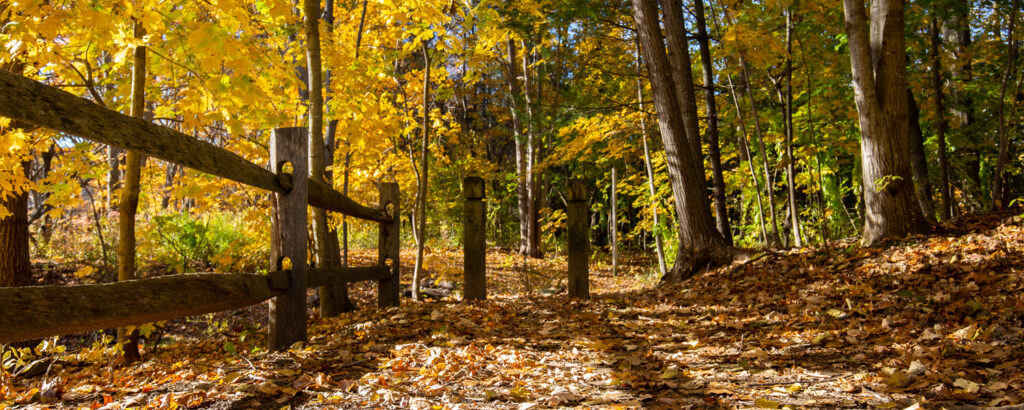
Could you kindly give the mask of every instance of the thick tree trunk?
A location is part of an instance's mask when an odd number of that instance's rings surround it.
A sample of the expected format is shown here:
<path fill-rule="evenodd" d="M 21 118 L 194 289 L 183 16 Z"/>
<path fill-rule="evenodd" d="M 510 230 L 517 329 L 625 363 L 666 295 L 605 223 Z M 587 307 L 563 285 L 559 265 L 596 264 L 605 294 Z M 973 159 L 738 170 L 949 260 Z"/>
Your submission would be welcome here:
<path fill-rule="evenodd" d="M 731 260 L 732 251 L 717 230 L 704 189 L 704 178 L 692 152 L 681 116 L 677 115 L 680 111 L 676 88 L 671 75 L 673 68 L 669 63 L 658 22 L 656 0 L 633 0 L 632 4 L 642 53 L 646 62 L 652 86 L 654 100 L 666 153 L 667 165 L 677 213 L 680 245 L 674 268 L 661 279 L 665 282 L 678 281 L 687 278 L 706 266 L 715 265 Z"/>
<path fill-rule="evenodd" d="M 26 286 L 31 284 L 31 275 L 28 214 L 28 191 L 23 191 L 19 193 L 11 193 L 4 196 L 0 200 L 0 206 L 9 213 L 6 217 L 0 218 L 0 287 L 7 287 Z"/>
<path fill-rule="evenodd" d="M 932 187 L 930 182 L 922 131 L 920 124 L 920 112 L 912 90 L 907 89 L 909 119 L 908 146 L 914 180 L 915 194 L 924 216 L 930 223 L 934 223 L 934 213 L 931 194 Z"/>
<path fill-rule="evenodd" d="M 939 218 L 945 220 L 952 217 L 952 194 L 949 179 L 949 163 L 946 145 L 946 133 L 947 125 L 945 117 L 944 92 L 941 64 L 941 45 L 938 18 L 932 14 L 929 32 L 930 38 L 930 56 L 932 60 L 931 72 L 931 84 L 933 91 L 935 103 L 935 114 L 937 118 L 936 129 L 936 136 L 939 173 L 940 177 L 939 182 L 940 201 Z"/>
<path fill-rule="evenodd" d="M 733 241 L 729 219 L 722 165 L 719 138 L 718 111 L 715 95 L 715 86 L 713 68 L 713 62 L 711 58 L 708 34 L 704 8 L 704 0 L 694 0 L 695 15 L 698 34 L 697 38 L 701 57 L 705 106 L 708 126 L 706 134 L 708 146 L 708 150 L 712 171 L 712 178 L 716 223 L 717 227 L 728 245 L 732 245 Z"/>
<path fill-rule="evenodd" d="M 668 61 L 671 67 L 670 73 L 679 106 L 679 111 L 685 131 L 686 142 L 690 144 L 690 151 L 703 181 L 704 179 L 704 170 L 702 149 L 696 103 L 695 86 L 693 81 L 692 64 L 683 16 L 681 0 L 661 0 Z"/>
<path fill-rule="evenodd" d="M 644 113 L 642 76 L 643 72 L 639 42 L 636 43 L 636 70 L 637 78 L 636 82 L 638 109 L 640 112 L 640 129 L 643 145 L 645 169 L 647 174 L 649 195 L 651 199 L 652 225 L 651 233 L 654 236 L 659 267 L 659 271 L 662 277 L 666 276 L 667 271 L 664 252 L 661 235 L 658 230 L 659 226 L 658 197 L 656 193 L 647 136 L 646 113 Z"/>
<path fill-rule="evenodd" d="M 905 43 L 904 0 L 872 0 L 872 18 L 870 22 L 870 36 L 866 11 L 862 0 L 844 0 L 845 27 L 849 42 L 854 89 L 862 136 L 861 147 L 865 208 L 865 222 L 862 240 L 865 246 L 876 246 L 889 239 L 901 237 L 907 234 L 929 231 L 929 227 L 914 197 L 910 168 L 907 138 L 908 117 Z"/>
<path fill-rule="evenodd" d="M 1007 39 L 1007 61 L 1001 84 L 999 99 L 997 103 L 998 110 L 999 136 L 998 141 L 999 147 L 997 161 L 993 178 L 991 199 L 992 209 L 997 211 L 1007 205 L 1003 203 L 1004 193 L 1004 169 L 1009 157 L 1008 123 L 1006 119 L 1005 98 L 1008 84 L 1015 69 L 1016 55 L 1016 49 L 1014 39 L 1014 30 L 1017 20 L 1019 5 L 1019 0 L 1013 0 L 1011 4 L 1011 11 Z"/>
<path fill-rule="evenodd" d="M 422 127 L 421 156 L 419 190 L 417 197 L 417 214 L 416 221 L 418 225 L 416 232 L 417 245 L 412 287 L 412 298 L 416 301 L 420 300 L 419 290 L 421 281 L 424 275 L 423 268 L 425 243 L 426 239 L 426 210 L 428 190 L 429 156 L 429 144 L 430 120 L 429 109 L 430 77 L 430 59 L 428 46 L 425 41 L 422 46 L 425 68 L 424 68 L 422 114 Z"/>
<path fill-rule="evenodd" d="M 140 180 L 142 156 L 137 151 L 128 151 L 126 158 L 126 169 L 124 177 L 124 185 L 119 208 L 118 274 L 118 281 L 134 280 L 136 271 L 135 256 L 136 239 L 135 234 L 135 220 L 138 204 L 140 188 Z M 145 107 L 146 53 L 146 46 L 137 46 L 134 52 L 132 80 L 131 107 L 130 116 L 142 119 Z M 138 333 L 125 334 L 124 329 L 118 329 L 119 339 L 122 343 L 123 355 L 124 360 L 129 363 L 139 360 L 140 356 L 137 344 Z M 140 22 L 135 22 L 134 34 L 136 39 L 142 39 L 144 32 Z M 136 295 L 124 295 L 129 298 Z"/>

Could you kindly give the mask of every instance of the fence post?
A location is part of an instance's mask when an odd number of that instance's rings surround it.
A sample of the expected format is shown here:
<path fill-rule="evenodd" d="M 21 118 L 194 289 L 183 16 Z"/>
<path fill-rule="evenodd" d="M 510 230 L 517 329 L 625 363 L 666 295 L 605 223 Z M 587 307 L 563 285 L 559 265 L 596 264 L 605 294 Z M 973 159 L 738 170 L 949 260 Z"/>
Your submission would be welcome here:
<path fill-rule="evenodd" d="M 273 129 L 270 141 L 270 162 L 272 169 L 278 176 L 279 183 L 287 192 L 283 194 L 271 194 L 276 205 L 272 221 L 271 255 L 273 262 L 272 271 L 285 270 L 285 257 L 291 262 L 288 273 L 288 288 L 284 295 L 273 298 L 269 305 L 269 323 L 268 346 L 269 350 L 285 350 L 297 341 L 305 341 L 307 337 L 306 320 L 307 316 L 306 303 L 307 202 L 308 180 L 307 129 L 303 127 Z M 290 175 L 284 172 L 285 163 L 291 165 Z"/>
<path fill-rule="evenodd" d="M 589 298 L 589 200 L 586 185 L 582 179 L 575 178 L 568 181 L 568 202 L 567 211 L 568 245 L 568 293 L 570 297 Z"/>
<path fill-rule="evenodd" d="M 378 303 L 379 307 L 399 306 L 400 286 L 400 265 L 399 261 L 400 245 L 400 216 L 399 187 L 397 183 L 385 183 L 380 186 L 379 200 L 381 208 L 390 205 L 392 221 L 379 223 L 378 260 L 380 265 L 389 266 L 391 271 L 391 277 L 378 281 Z"/>
<path fill-rule="evenodd" d="M 486 213 L 484 181 L 481 177 L 466 177 L 463 182 L 463 190 L 465 199 L 464 214 L 464 300 L 470 300 L 474 299 L 481 300 L 486 299 L 486 237 L 485 233 L 486 227 L 485 217 Z"/>

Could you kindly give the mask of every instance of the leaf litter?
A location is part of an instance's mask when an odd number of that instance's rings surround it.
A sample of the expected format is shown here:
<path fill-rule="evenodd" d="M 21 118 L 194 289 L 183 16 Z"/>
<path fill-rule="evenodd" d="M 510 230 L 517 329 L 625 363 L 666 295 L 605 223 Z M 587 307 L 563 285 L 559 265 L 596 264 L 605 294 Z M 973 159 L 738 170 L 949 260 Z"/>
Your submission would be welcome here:
<path fill-rule="evenodd" d="M 458 291 L 430 302 L 403 301 L 402 307 L 382 310 L 372 307 L 375 289 L 367 284 L 353 286 L 352 293 L 363 308 L 332 319 L 311 318 L 308 341 L 283 352 L 264 351 L 265 311 L 257 308 L 172 322 L 164 327 L 169 343 L 146 345 L 144 362 L 120 366 L 108 344 L 78 345 L 50 352 L 45 371 L 6 376 L 0 386 L 0 405 L 103 408 L 367 408 L 461 409 L 482 408 L 530 409 L 553 408 L 937 408 L 961 405 L 1004 406 L 1024 403 L 1024 375 L 1021 371 L 1024 298 L 1024 219 L 990 216 L 961 220 L 962 233 L 913 238 L 887 249 L 863 249 L 851 240 L 784 252 L 769 252 L 675 285 L 655 286 L 646 271 L 652 266 L 649 254 L 624 258 L 626 274 L 613 277 L 607 264 L 592 265 L 593 300 L 572 300 L 564 296 L 564 257 L 530 261 L 506 251 L 492 250 L 488 256 L 490 299 L 482 302 L 458 302 Z M 457 279 L 459 256 L 455 251 L 433 250 L 435 281 Z"/>

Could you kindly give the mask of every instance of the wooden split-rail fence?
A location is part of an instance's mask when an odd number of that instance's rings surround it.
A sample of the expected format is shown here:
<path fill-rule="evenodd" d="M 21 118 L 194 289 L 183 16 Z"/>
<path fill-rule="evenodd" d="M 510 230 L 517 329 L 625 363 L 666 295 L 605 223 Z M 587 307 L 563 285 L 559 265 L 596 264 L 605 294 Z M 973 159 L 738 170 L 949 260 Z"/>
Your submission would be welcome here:
<path fill-rule="evenodd" d="M 186 274 L 91 285 L 0 288 L 0 344 L 172 319 L 245 307 L 270 299 L 268 347 L 275 350 L 286 349 L 295 342 L 306 340 L 307 288 L 363 281 L 377 281 L 379 306 L 398 306 L 400 291 L 399 256 L 399 191 L 397 183 L 380 184 L 380 205 L 371 208 L 355 202 L 320 179 L 308 178 L 308 136 L 305 128 L 279 128 L 271 133 L 269 170 L 224 149 L 176 131 L 113 111 L 61 90 L 0 69 L 0 116 L 126 149 L 272 192 L 271 269 L 267 275 L 236 273 L 210 274 Z M 363 267 L 307 267 L 307 205 L 379 223 L 378 265 Z M 290 163 L 291 173 L 284 172 Z"/>

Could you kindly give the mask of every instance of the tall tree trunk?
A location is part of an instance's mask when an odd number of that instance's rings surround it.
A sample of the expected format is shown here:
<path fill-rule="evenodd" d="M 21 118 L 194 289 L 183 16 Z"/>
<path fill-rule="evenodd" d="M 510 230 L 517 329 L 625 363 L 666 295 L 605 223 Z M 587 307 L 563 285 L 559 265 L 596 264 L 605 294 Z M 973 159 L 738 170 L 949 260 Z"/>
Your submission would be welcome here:
<path fill-rule="evenodd" d="M 534 102 L 531 96 L 534 80 L 530 68 L 530 58 L 531 52 L 524 41 L 522 45 L 522 54 L 523 94 L 526 111 L 526 120 L 524 126 L 524 130 L 526 134 L 526 155 L 525 172 L 527 196 L 527 219 L 525 223 L 527 227 L 527 234 L 525 248 L 525 254 L 530 257 L 540 257 L 539 243 L 538 218 L 537 187 L 535 171 L 537 143 Z"/>
<path fill-rule="evenodd" d="M 935 103 L 937 152 L 940 178 L 939 182 L 940 202 L 939 218 L 945 220 L 952 217 L 952 193 L 949 180 L 949 163 L 946 145 L 946 132 L 947 126 L 945 115 L 943 80 L 941 65 L 941 45 L 938 18 L 932 13 L 929 32 L 930 38 L 930 54 L 932 61 L 931 69 L 932 73 L 931 82 Z"/>
<path fill-rule="evenodd" d="M 930 183 L 922 131 L 920 124 L 920 112 L 912 90 L 907 89 L 909 119 L 908 146 L 914 180 L 915 194 L 925 219 L 930 223 L 934 223 L 934 213 L 931 194 L 932 188 Z"/>
<path fill-rule="evenodd" d="M 1005 111 L 1005 100 L 1008 84 L 1015 70 L 1016 54 L 1016 48 L 1014 42 L 1014 28 L 1017 22 L 1019 0 L 1012 0 L 1011 5 L 1011 11 L 1007 39 L 1007 61 L 1001 84 L 999 99 L 997 103 L 998 110 L 999 136 L 998 140 L 999 146 L 997 162 L 993 176 L 992 201 L 992 210 L 1002 209 L 1005 205 L 1002 200 L 1004 196 L 1004 168 L 1009 158 L 1008 135 L 1008 128 Z"/>
<path fill-rule="evenodd" d="M 647 65 L 666 154 L 667 166 L 678 216 L 679 248 L 673 270 L 661 279 L 665 282 L 679 281 L 695 274 L 701 268 L 726 262 L 732 259 L 732 251 L 716 228 L 705 191 L 704 177 L 687 140 L 685 127 L 679 114 L 680 105 L 671 73 L 673 69 L 665 52 L 665 44 L 659 29 L 656 0 L 631 0 L 642 52 Z"/>
<path fill-rule="evenodd" d="M 907 234 L 929 231 L 929 227 L 914 198 L 906 140 L 908 121 L 905 39 L 904 0 L 872 0 L 872 18 L 870 22 L 870 36 L 866 11 L 862 0 L 843 0 L 846 32 L 849 42 L 855 99 L 860 119 L 862 167 L 865 207 L 865 222 L 862 240 L 865 246 L 876 246 L 888 239 L 901 237 Z"/>
<path fill-rule="evenodd" d="M 754 100 L 753 90 L 750 81 L 750 73 L 741 51 L 739 59 L 743 75 L 744 84 L 753 119 L 758 146 L 765 178 L 765 190 L 767 195 L 769 212 L 771 220 L 772 232 L 769 247 L 779 246 L 782 242 L 779 233 L 779 227 L 774 202 L 774 185 L 772 177 L 759 116 L 757 105 Z"/>
<path fill-rule="evenodd" d="M 749 149 L 747 134 L 748 134 L 742 110 L 737 93 L 731 74 L 727 74 L 727 78 L 735 107 L 741 131 L 738 140 L 738 145 L 740 152 L 741 158 L 747 162 L 749 171 L 754 184 L 756 201 L 758 208 L 758 220 L 760 227 L 762 243 L 767 247 L 773 246 L 774 242 L 769 240 L 764 217 L 764 208 L 762 202 L 760 183 L 754 165 L 754 160 Z"/>
<path fill-rule="evenodd" d="M 693 80 L 692 65 L 683 16 L 681 0 L 661 0 L 668 61 L 672 69 L 670 73 L 679 106 L 679 111 L 685 130 L 685 138 L 689 145 L 693 160 L 701 176 L 701 180 L 705 180 L 702 149 L 696 103 L 695 86 Z"/>
<path fill-rule="evenodd" d="M 955 132 L 965 144 L 956 148 L 964 154 L 963 171 L 965 179 L 962 180 L 963 191 L 975 212 L 985 208 L 986 194 L 981 185 L 981 142 L 979 138 L 980 133 L 973 130 L 971 126 L 975 121 L 973 99 L 968 91 L 973 75 L 973 57 L 970 49 L 972 41 L 970 26 L 970 12 L 971 2 L 951 2 L 950 16 L 943 23 L 941 29 L 945 42 L 950 45 L 952 63 L 949 69 L 951 75 L 949 91 L 952 103 L 950 107 Z"/>
<path fill-rule="evenodd" d="M 322 15 L 332 20 L 333 0 L 328 0 L 327 5 L 329 11 L 325 14 L 321 13 L 319 0 L 303 0 L 304 25 L 306 40 L 306 51 L 308 110 L 309 139 L 308 144 L 309 172 L 310 178 L 317 179 L 332 184 L 330 174 L 327 173 L 328 157 L 333 164 L 333 133 L 330 134 L 331 144 L 325 143 L 324 130 L 324 79 L 319 28 Z M 325 209 L 312 207 L 313 236 L 315 247 L 315 260 L 318 267 L 336 267 L 341 265 L 340 252 L 336 230 L 330 227 Z M 338 284 L 318 287 L 319 301 L 322 317 L 330 317 L 353 309 L 352 304 L 348 297 L 346 284 Z M 332 26 L 329 20 L 328 27 Z"/>
<path fill-rule="evenodd" d="M 785 63 L 785 84 L 786 90 L 785 107 L 786 157 L 787 187 L 791 220 L 791 226 L 795 247 L 803 247 L 801 235 L 798 204 L 796 200 L 795 183 L 795 175 L 793 151 L 794 128 L 793 123 L 793 101 L 792 78 L 792 42 L 793 22 L 791 9 L 787 7 L 785 12 L 786 18 L 786 43 L 787 53 Z"/>
<path fill-rule="evenodd" d="M 520 245 L 519 252 L 523 254 L 529 254 L 528 245 L 532 238 L 530 210 L 532 200 L 530 196 L 529 184 L 530 180 L 529 173 L 532 168 L 529 164 L 529 142 L 521 114 L 525 105 L 522 100 L 522 92 L 518 80 L 519 76 L 518 69 L 517 47 L 513 39 L 509 37 L 506 42 L 507 49 L 506 74 L 509 83 L 511 116 L 515 147 L 517 182 L 518 213 L 520 222 Z"/>
<path fill-rule="evenodd" d="M 636 79 L 638 108 L 640 112 L 640 130 L 643 144 L 645 168 L 647 173 L 649 194 L 651 199 L 652 225 L 651 233 L 654 236 L 659 267 L 659 271 L 662 277 L 666 276 L 667 271 L 663 246 L 661 236 L 659 232 L 658 199 L 654 185 L 654 180 L 647 135 L 646 118 L 646 113 L 644 113 L 642 75 L 642 65 L 639 42 L 636 43 L 636 65 L 637 81 Z"/>
<path fill-rule="evenodd" d="M 422 46 L 424 60 L 423 96 L 422 109 L 422 128 L 420 178 L 417 199 L 417 214 L 416 221 L 418 225 L 416 239 L 417 245 L 412 287 L 412 300 L 420 300 L 419 289 L 421 280 L 424 274 L 423 270 L 424 250 L 426 238 L 426 208 L 428 191 L 429 155 L 429 147 L 430 117 L 429 110 L 430 78 L 430 59 L 428 45 L 425 40 Z"/>
<path fill-rule="evenodd" d="M 698 34 L 697 38 L 701 57 L 705 105 L 708 129 L 706 133 L 708 146 L 708 150 L 712 171 L 712 178 L 716 223 L 717 227 L 728 245 L 733 245 L 732 233 L 729 221 L 721 157 L 719 138 L 718 111 L 715 96 L 715 86 L 713 68 L 713 62 L 711 57 L 704 6 L 704 0 L 694 0 L 695 16 Z"/>
<path fill-rule="evenodd" d="M 124 185 L 119 208 L 118 274 L 118 281 L 134 280 L 136 271 L 135 256 L 136 239 L 135 234 L 135 220 L 138 204 L 140 188 L 140 180 L 142 156 L 138 153 L 133 151 L 128 151 L 126 158 L 126 171 L 124 177 Z M 130 116 L 143 119 L 145 105 L 146 59 L 146 47 L 140 45 L 134 50 Z M 123 357 L 126 362 L 133 362 L 140 359 L 137 343 L 138 333 L 125 334 L 124 329 L 118 329 L 119 340 L 122 344 Z M 134 21 L 134 35 L 136 39 L 142 39 L 145 34 L 140 22 Z"/>

